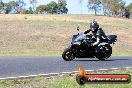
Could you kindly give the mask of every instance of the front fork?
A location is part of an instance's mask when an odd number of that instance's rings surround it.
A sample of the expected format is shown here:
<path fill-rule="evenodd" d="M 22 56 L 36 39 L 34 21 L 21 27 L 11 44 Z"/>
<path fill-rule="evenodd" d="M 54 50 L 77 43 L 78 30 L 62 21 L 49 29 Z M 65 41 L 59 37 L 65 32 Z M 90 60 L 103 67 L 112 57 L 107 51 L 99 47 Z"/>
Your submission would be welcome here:
<path fill-rule="evenodd" d="M 75 57 L 78 57 L 79 55 L 79 50 L 80 50 L 78 46 L 76 45 L 72 45 L 70 46 Z"/>

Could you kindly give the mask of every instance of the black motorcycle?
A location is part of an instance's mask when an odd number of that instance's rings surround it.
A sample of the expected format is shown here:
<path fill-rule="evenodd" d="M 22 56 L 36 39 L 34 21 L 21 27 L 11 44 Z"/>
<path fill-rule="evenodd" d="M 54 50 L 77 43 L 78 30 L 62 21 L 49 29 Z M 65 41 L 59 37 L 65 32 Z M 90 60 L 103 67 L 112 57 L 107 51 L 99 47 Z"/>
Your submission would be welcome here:
<path fill-rule="evenodd" d="M 70 61 L 76 58 L 97 58 L 102 61 L 102 60 L 106 60 L 107 59 L 111 56 L 112 52 L 112 49 L 111 44 L 113 44 L 117 41 L 117 37 L 116 35 L 112 35 L 106 36 L 106 38 L 102 40 L 102 41 L 99 45 L 95 47 L 94 45 L 93 47 L 93 43 L 96 41 L 92 38 L 92 35 L 87 35 L 82 32 L 83 33 L 78 33 L 77 35 L 73 35 L 71 44 L 68 48 L 67 47 L 64 51 L 62 55 L 63 59 L 66 61 Z M 79 27 L 77 27 L 78 32 L 79 31 Z"/>

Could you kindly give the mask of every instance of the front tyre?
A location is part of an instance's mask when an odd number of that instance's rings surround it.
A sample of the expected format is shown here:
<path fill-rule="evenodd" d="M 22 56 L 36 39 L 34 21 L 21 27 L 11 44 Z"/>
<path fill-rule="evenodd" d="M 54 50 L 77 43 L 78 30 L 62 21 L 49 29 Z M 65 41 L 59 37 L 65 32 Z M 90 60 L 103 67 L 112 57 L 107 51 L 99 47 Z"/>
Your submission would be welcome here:
<path fill-rule="evenodd" d="M 75 57 L 73 53 L 73 51 L 71 47 L 69 47 L 65 49 L 62 55 L 62 58 L 66 61 L 70 61 L 74 59 L 75 59 Z"/>
<path fill-rule="evenodd" d="M 96 59 L 97 58 L 102 61 L 103 61 L 107 59 L 111 56 L 112 52 L 112 47 L 109 45 L 101 45 L 97 47 L 95 51 L 96 55 Z"/>

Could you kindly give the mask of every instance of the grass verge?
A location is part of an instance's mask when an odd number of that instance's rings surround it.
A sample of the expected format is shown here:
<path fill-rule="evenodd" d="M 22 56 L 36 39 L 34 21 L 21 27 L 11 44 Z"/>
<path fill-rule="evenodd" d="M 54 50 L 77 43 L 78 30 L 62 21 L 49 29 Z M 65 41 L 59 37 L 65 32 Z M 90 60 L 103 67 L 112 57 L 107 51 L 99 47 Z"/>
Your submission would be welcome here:
<path fill-rule="evenodd" d="M 3 53 L 5 54 L 1 53 L 0 52 L 0 56 L 62 56 L 62 53 L 64 52 L 51 52 L 53 53 L 49 52 L 51 53 L 47 52 L 46 53 L 44 52 L 45 53 L 40 52 L 37 52 L 33 53 Z M 114 56 L 132 56 L 132 53 L 130 52 L 124 52 L 118 53 L 120 52 L 115 52 L 111 55 Z"/>
<path fill-rule="evenodd" d="M 128 84 L 86 84 L 82 86 L 78 85 L 76 82 L 75 77 L 74 77 L 69 74 L 65 75 L 61 75 L 52 77 L 38 77 L 27 79 L 10 80 L 1 80 L 0 83 L 0 88 L 112 88 L 110 87 L 115 88 L 132 88 L 132 82 Z M 123 70 L 109 71 L 103 71 L 97 73 L 99 74 L 130 74 L 132 77 L 132 69 L 127 69 Z"/>
<path fill-rule="evenodd" d="M 0 18 L 0 56 L 55 56 L 59 55 L 60 56 L 65 48 L 69 46 L 71 39 L 71 38 L 73 34 L 77 34 L 76 27 L 80 25 L 80 32 L 84 31 L 85 30 L 89 27 L 89 22 L 94 19 L 95 19 L 100 23 L 100 27 L 102 27 L 106 34 L 107 35 L 109 35 L 114 34 L 118 36 L 118 40 L 113 47 L 113 55 L 118 56 L 124 55 L 127 56 L 131 56 L 132 54 L 132 40 L 131 42 L 132 37 L 131 32 L 132 34 L 132 19 L 118 18 L 104 16 L 84 15 L 35 15 L 23 15 L 17 14 L 3 15 L 1 13 Z"/>

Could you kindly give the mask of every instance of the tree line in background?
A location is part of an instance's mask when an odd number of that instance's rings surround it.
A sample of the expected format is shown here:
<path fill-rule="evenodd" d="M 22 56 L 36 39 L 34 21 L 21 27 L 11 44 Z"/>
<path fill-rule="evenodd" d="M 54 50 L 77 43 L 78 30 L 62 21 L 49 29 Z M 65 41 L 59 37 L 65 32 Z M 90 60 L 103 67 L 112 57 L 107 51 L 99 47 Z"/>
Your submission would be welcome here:
<path fill-rule="evenodd" d="M 31 6 L 27 9 L 26 6 L 26 2 L 25 4 L 24 0 L 20 0 L 14 1 L 13 0 L 8 2 L 9 3 L 5 3 L 1 0 L 0 1 L 0 13 L 9 14 L 9 13 L 22 14 L 67 14 L 68 10 L 66 6 L 67 4 L 66 0 L 58 0 L 58 3 L 57 3 L 54 1 L 52 1 L 46 5 L 40 5 L 36 7 L 37 3 L 37 0 L 29 0 Z"/>
<path fill-rule="evenodd" d="M 24 0 L 17 0 L 15 1 L 13 0 L 6 3 L 1 0 L 0 1 L 0 13 L 4 13 L 6 14 L 13 13 L 20 14 L 18 13 L 23 14 L 66 14 L 68 13 L 67 2 L 66 0 L 58 0 L 58 2 L 52 1 L 46 5 L 41 5 L 37 6 L 37 0 L 29 0 L 30 4 L 30 6 L 27 10 L 26 3 L 25 4 Z M 95 15 L 98 15 L 98 13 L 103 12 L 104 15 L 113 16 L 122 16 L 120 17 L 126 16 L 124 17 L 129 18 L 131 16 L 132 12 L 132 3 L 131 3 L 128 5 L 125 4 L 127 3 L 123 0 L 88 0 L 88 2 L 87 6 L 89 10 L 88 12 L 94 11 Z M 79 0 L 79 2 L 81 6 L 81 14 L 82 12 L 82 4 L 84 0 Z"/>
<path fill-rule="evenodd" d="M 128 5 L 125 4 L 127 3 L 123 0 L 88 0 L 88 6 L 87 4 L 88 9 L 94 11 L 94 12 L 96 16 L 98 12 L 103 11 L 104 16 L 105 15 L 114 16 L 122 16 L 120 17 L 126 16 L 124 17 L 129 18 L 131 16 L 132 12 L 132 3 L 131 3 Z"/>

